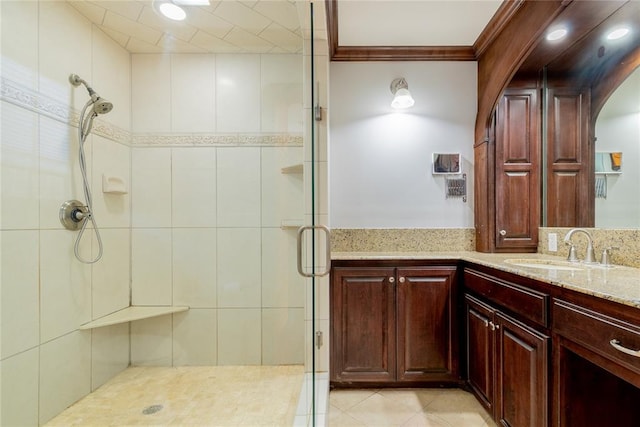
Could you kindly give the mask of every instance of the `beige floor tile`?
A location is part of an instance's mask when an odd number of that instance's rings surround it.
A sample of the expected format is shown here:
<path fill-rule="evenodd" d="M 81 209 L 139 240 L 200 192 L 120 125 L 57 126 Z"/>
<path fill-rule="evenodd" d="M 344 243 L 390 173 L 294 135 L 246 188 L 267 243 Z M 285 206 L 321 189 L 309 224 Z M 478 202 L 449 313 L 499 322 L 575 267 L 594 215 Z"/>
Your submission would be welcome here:
<path fill-rule="evenodd" d="M 399 402 L 414 409 L 417 412 L 421 410 L 442 394 L 442 390 L 438 389 L 382 389 L 377 393 L 384 397 L 393 401 Z"/>
<path fill-rule="evenodd" d="M 404 427 L 454 427 L 443 419 L 431 414 L 426 414 L 421 412 L 417 414 L 401 426 Z"/>
<path fill-rule="evenodd" d="M 393 426 L 399 426 L 406 422 L 418 412 L 415 409 L 396 400 L 394 401 L 376 393 L 353 407 L 346 411 L 352 417 L 357 419 L 370 426 L 380 426 L 384 425 Z"/>
<path fill-rule="evenodd" d="M 344 411 L 349 409 L 375 394 L 379 390 L 375 389 L 342 389 L 338 390 L 332 390 L 329 397 L 330 401 L 330 404 Z"/>

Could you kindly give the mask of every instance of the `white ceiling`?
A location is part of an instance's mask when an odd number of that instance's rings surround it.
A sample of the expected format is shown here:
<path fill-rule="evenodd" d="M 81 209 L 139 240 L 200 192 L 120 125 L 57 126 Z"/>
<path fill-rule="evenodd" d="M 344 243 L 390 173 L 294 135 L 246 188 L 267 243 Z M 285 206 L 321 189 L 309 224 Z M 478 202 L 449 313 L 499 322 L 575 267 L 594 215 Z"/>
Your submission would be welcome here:
<path fill-rule="evenodd" d="M 338 29 L 340 46 L 472 46 L 502 2 L 501 0 L 341 0 L 338 4 Z"/>
<path fill-rule="evenodd" d="M 196 52 L 229 53 L 302 53 L 303 34 L 308 31 L 307 25 L 300 25 L 300 16 L 307 17 L 309 0 L 211 0 L 209 6 L 185 6 L 187 20 L 179 22 L 168 20 L 155 11 L 152 0 L 70 0 L 70 4 L 123 47 L 133 53 L 157 53 L 161 52 L 182 53 Z M 343 46 L 471 46 L 501 3 L 497 0 L 340 0 L 338 4 L 339 44 Z M 325 14 L 323 1 L 315 1 L 316 29 L 324 26 Z M 326 38 L 326 30 L 320 28 L 320 38 Z"/>
<path fill-rule="evenodd" d="M 133 53 L 155 53 L 160 52 L 183 53 L 195 52 L 234 53 L 294 53 L 302 51 L 302 32 L 296 1 L 283 0 L 237 1 L 225 0 L 219 1 L 211 0 L 209 6 L 183 6 L 188 16 L 184 21 L 172 21 L 162 16 L 154 9 L 152 0 L 105 0 L 101 1 L 71 0 L 70 4 L 123 47 Z"/>

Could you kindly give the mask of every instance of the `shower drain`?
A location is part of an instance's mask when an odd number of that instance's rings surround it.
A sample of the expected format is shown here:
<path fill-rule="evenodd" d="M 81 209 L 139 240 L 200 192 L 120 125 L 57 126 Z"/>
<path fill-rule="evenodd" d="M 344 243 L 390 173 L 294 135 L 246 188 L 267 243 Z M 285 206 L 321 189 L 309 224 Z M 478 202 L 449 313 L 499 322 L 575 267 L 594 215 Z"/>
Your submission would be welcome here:
<path fill-rule="evenodd" d="M 143 410 L 142 413 L 145 415 L 150 415 L 158 412 L 163 409 L 163 405 L 151 405 Z"/>

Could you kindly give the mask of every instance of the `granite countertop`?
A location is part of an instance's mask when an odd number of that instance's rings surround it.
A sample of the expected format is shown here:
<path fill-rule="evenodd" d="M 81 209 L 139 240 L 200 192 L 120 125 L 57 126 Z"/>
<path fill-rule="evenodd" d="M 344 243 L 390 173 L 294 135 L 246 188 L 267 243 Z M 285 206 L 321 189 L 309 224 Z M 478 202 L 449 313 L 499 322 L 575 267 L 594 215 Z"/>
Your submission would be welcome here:
<path fill-rule="evenodd" d="M 640 309 L 640 269 L 616 265 L 610 268 L 605 268 L 601 266 L 587 266 L 583 264 L 577 265 L 578 269 L 573 270 L 555 269 L 547 269 L 519 266 L 504 261 L 509 260 L 557 261 L 564 262 L 565 258 L 546 255 L 528 253 L 524 254 L 514 253 L 502 254 L 467 251 L 465 252 L 332 252 L 332 260 L 383 260 L 388 259 L 409 260 L 414 259 L 435 260 L 442 259 L 466 261 L 508 272 L 579 292 L 602 298 Z"/>

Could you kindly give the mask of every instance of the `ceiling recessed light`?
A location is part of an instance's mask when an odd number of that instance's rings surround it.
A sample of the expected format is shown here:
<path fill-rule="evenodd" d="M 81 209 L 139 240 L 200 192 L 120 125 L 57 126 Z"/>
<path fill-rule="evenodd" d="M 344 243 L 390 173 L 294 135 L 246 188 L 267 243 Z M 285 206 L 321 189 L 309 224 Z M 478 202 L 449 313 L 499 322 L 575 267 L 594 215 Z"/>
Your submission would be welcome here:
<path fill-rule="evenodd" d="M 549 41 L 554 41 L 559 40 L 566 36 L 568 32 L 566 29 L 562 28 L 551 31 L 547 34 L 546 39 Z"/>
<path fill-rule="evenodd" d="M 616 40 L 621 38 L 629 34 L 630 30 L 627 28 L 620 28 L 613 30 L 607 34 L 607 39 L 610 40 Z"/>
<path fill-rule="evenodd" d="M 159 5 L 159 9 L 162 14 L 166 17 L 173 20 L 180 21 L 186 19 L 186 13 L 183 9 L 178 6 L 170 2 L 166 2 Z"/>

